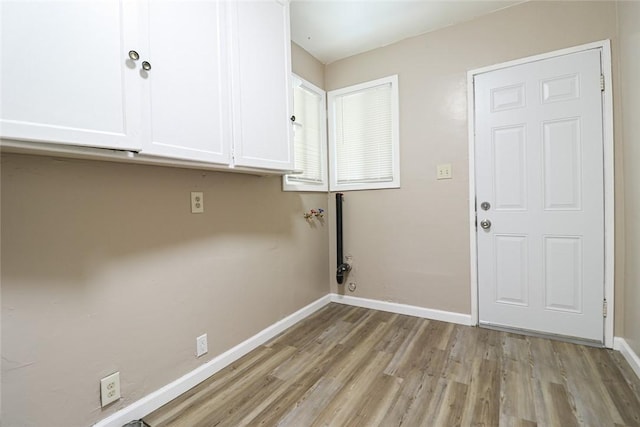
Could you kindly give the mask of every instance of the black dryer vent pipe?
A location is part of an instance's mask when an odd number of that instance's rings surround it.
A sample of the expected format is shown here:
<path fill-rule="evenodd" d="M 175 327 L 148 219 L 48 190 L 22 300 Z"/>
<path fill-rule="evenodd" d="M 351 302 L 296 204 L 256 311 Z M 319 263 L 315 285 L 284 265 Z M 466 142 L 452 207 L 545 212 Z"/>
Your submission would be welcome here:
<path fill-rule="evenodd" d="M 336 193 L 336 210 L 337 254 L 337 266 L 336 279 L 338 284 L 343 284 L 346 274 L 351 269 L 350 265 L 344 262 L 343 257 L 343 234 L 342 211 L 343 193 Z"/>

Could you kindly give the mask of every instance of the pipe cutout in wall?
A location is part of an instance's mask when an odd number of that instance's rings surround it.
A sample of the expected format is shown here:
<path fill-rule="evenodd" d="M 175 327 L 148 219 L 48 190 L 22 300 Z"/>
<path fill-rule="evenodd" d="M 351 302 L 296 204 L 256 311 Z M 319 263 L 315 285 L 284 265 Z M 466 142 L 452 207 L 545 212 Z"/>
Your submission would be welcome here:
<path fill-rule="evenodd" d="M 337 266 L 336 279 L 338 284 L 343 284 L 348 272 L 351 270 L 351 264 L 344 262 L 343 255 L 343 238 L 342 234 L 343 229 L 342 214 L 343 193 L 336 193 L 336 211 L 337 253 Z"/>

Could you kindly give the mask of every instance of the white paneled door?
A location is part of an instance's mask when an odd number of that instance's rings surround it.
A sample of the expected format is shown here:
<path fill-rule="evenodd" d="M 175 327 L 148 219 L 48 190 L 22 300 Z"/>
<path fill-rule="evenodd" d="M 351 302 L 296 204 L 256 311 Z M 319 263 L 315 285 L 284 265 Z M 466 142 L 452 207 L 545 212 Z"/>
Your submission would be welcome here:
<path fill-rule="evenodd" d="M 601 82 L 601 54 L 599 48 L 510 67 L 477 75 L 474 80 L 476 133 L 475 158 L 476 171 L 479 319 L 481 324 L 513 328 L 603 342 L 604 256 L 603 120 Z"/>

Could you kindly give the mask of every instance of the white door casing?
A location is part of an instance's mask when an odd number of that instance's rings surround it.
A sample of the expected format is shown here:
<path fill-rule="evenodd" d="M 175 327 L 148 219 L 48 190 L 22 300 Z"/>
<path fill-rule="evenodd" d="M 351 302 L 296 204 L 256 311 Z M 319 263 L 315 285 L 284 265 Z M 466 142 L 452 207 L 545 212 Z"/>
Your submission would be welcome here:
<path fill-rule="evenodd" d="M 603 142 L 600 49 L 591 50 L 531 62 L 475 75 L 475 187 L 478 221 L 489 220 L 493 224 L 487 231 L 478 226 L 477 239 L 478 309 L 480 323 L 580 338 L 603 343 L 604 253 L 604 223 Z M 479 206 L 485 201 L 492 205 L 485 211 Z"/>

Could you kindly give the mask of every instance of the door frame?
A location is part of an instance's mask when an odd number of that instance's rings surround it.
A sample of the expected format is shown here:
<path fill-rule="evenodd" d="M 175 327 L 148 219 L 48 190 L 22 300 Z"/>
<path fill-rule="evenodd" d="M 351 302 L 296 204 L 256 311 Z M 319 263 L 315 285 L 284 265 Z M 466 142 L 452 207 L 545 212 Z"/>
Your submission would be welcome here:
<path fill-rule="evenodd" d="M 467 80 L 469 160 L 469 208 L 470 240 L 470 279 L 471 301 L 471 321 L 473 325 L 479 325 L 479 317 L 478 300 L 479 296 L 478 281 L 476 223 L 475 139 L 475 106 L 474 77 L 479 74 L 565 55 L 596 49 L 601 50 L 602 71 L 604 78 L 605 90 L 603 94 L 603 143 L 604 155 L 603 160 L 604 190 L 604 296 L 607 302 L 607 315 L 604 320 L 604 346 L 613 349 L 614 333 L 614 268 L 615 229 L 614 214 L 614 142 L 612 67 L 610 40 L 608 39 L 532 56 L 467 71 Z"/>

